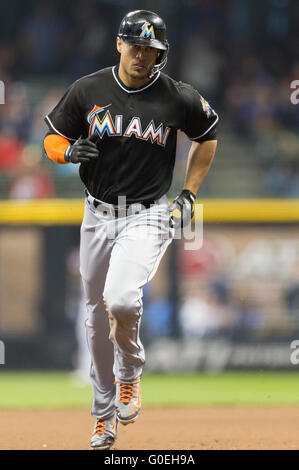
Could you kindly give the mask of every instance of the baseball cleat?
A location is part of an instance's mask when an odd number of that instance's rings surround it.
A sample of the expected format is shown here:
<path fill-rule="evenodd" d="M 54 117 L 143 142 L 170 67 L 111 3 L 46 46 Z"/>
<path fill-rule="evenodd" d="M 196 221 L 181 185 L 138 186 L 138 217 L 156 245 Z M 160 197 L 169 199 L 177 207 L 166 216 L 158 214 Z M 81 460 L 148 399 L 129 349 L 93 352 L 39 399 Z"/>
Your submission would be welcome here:
<path fill-rule="evenodd" d="M 90 445 L 93 450 L 106 450 L 110 448 L 114 443 L 116 439 L 117 435 L 118 420 L 115 414 L 111 418 L 105 419 L 97 418 L 94 430 L 92 436 Z"/>
<path fill-rule="evenodd" d="M 124 425 L 135 422 L 140 412 L 141 408 L 140 386 L 139 382 L 129 384 L 121 383 L 116 383 L 116 399 L 115 403 L 117 411 L 117 416 L 120 423 Z"/>

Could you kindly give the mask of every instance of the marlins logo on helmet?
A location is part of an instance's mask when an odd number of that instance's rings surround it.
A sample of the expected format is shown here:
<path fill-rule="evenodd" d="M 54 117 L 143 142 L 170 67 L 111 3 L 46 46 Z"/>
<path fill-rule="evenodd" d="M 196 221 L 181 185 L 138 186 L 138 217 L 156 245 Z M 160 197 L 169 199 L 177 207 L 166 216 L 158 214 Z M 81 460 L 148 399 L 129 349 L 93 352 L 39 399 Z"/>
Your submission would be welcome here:
<path fill-rule="evenodd" d="M 150 23 L 146 21 L 145 21 L 142 27 L 142 31 L 140 35 L 140 37 L 146 37 L 150 38 L 155 39 L 155 35 L 153 25 L 150 25 Z"/>

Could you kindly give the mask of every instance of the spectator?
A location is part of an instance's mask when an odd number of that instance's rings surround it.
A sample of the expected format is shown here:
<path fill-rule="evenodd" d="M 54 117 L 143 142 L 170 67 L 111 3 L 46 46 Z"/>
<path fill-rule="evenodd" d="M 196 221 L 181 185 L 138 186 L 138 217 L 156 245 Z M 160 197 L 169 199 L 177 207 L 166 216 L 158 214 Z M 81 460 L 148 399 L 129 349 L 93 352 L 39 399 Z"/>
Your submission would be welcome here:
<path fill-rule="evenodd" d="M 33 117 L 31 108 L 29 104 L 29 99 L 27 87 L 23 82 L 15 82 L 5 87 L 5 93 L 6 97 L 5 104 L 1 110 L 0 135 L 14 139 L 14 138 L 22 142 L 26 142 L 29 138 L 31 129 L 32 117 Z"/>
<path fill-rule="evenodd" d="M 59 12 L 58 8 L 56 9 L 54 2 L 49 2 L 45 0 L 37 2 L 35 11 L 25 20 L 21 29 L 20 40 L 21 48 L 20 55 L 23 60 L 23 67 L 27 73 L 49 73 L 51 74 L 59 72 L 59 67 L 61 63 L 60 59 L 63 48 L 63 41 L 64 37 L 67 33 L 68 27 L 66 19 Z"/>
<path fill-rule="evenodd" d="M 28 147 L 23 150 L 22 159 L 15 172 L 9 185 L 7 197 L 11 199 L 37 199 L 54 197 L 55 193 L 54 183 L 51 176 L 42 163 L 33 159 L 34 153 L 38 153 L 41 149 L 37 148 Z"/>

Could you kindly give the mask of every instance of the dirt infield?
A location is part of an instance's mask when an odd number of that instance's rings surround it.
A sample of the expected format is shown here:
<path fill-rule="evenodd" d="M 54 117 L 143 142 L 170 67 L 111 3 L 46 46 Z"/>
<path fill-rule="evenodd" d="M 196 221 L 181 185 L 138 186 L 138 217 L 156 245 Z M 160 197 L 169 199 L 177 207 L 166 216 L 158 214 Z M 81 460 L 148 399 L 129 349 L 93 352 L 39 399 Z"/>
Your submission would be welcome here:
<path fill-rule="evenodd" d="M 266 408 L 248 407 L 214 407 L 216 408 L 176 409 L 144 409 L 136 423 L 126 426 L 119 426 L 118 439 L 112 450 L 176 450 L 180 449 L 185 450 L 201 449 L 205 450 L 218 449 L 299 449 L 298 431 L 299 427 L 299 408 L 285 407 Z M 90 416 L 89 410 L 22 410 L 18 411 L 2 410 L 0 414 L 0 449 L 13 450 L 58 450 L 89 449 L 89 441 L 94 422 L 94 418 Z"/>

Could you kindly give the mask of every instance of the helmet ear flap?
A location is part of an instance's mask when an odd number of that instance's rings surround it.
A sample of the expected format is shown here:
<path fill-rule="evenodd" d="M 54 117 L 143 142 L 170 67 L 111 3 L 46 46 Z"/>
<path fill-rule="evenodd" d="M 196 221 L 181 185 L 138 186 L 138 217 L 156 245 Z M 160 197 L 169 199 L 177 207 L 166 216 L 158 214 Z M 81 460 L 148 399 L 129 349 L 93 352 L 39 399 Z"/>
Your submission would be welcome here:
<path fill-rule="evenodd" d="M 153 67 L 151 71 L 151 77 L 156 73 L 163 69 L 165 66 L 167 62 L 167 57 L 169 49 L 169 45 L 167 45 L 167 49 L 165 50 L 161 50 L 157 57 L 156 63 Z"/>
<path fill-rule="evenodd" d="M 166 51 L 162 51 L 163 59 L 157 63 L 152 68 L 148 76 L 151 78 L 157 73 L 164 68 L 167 62 L 167 55 Z M 158 62 L 158 59 L 157 60 Z"/>

